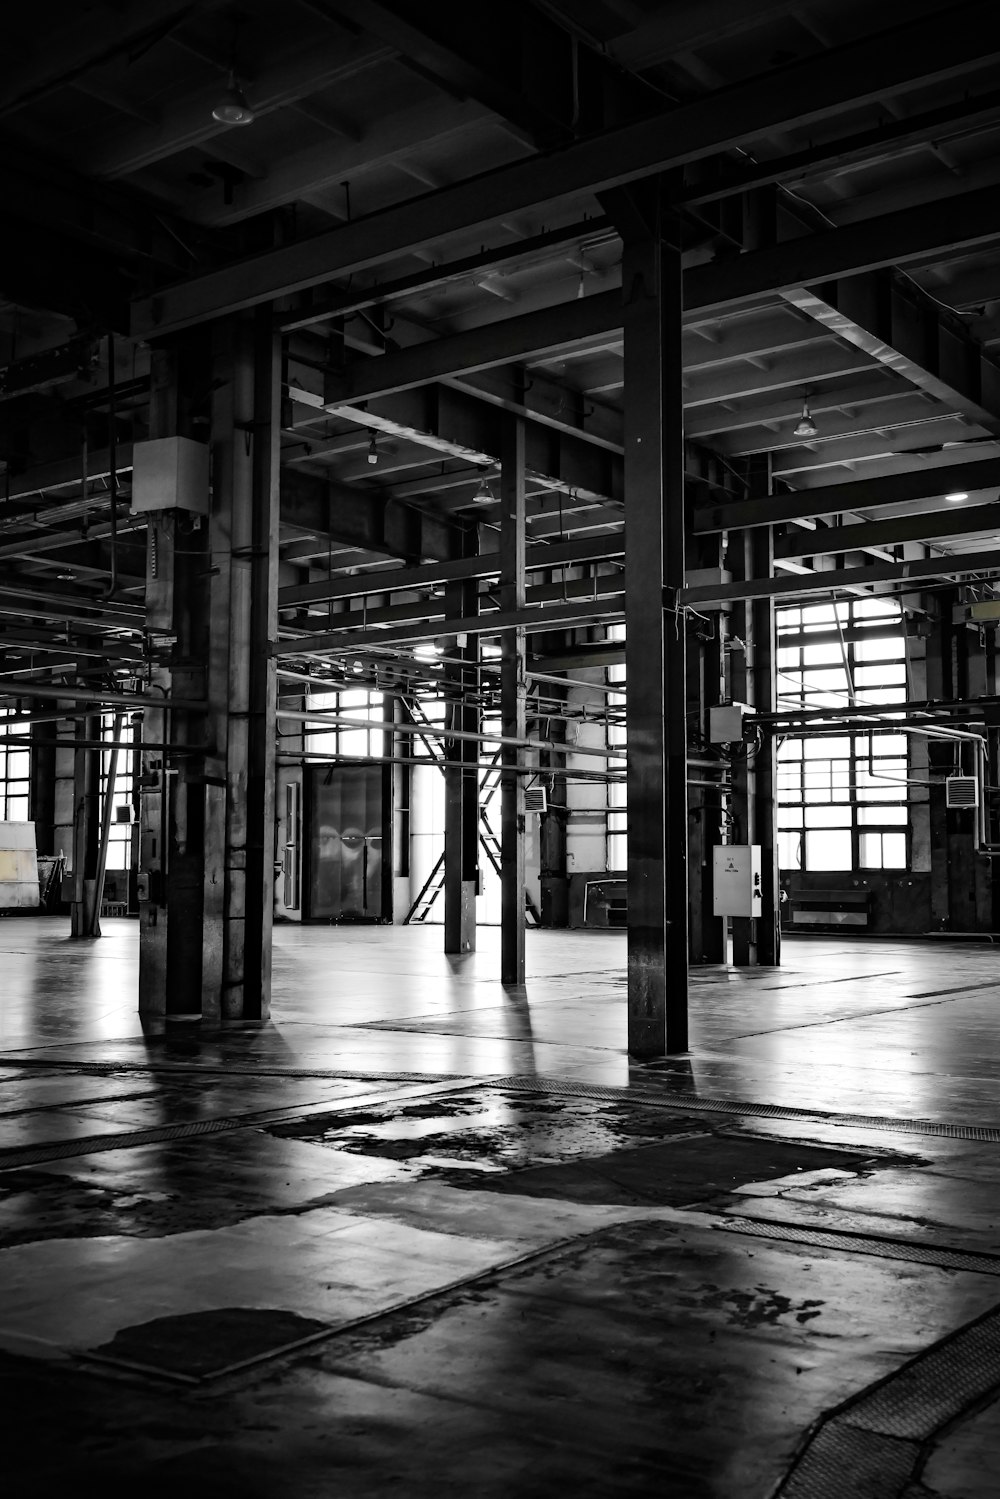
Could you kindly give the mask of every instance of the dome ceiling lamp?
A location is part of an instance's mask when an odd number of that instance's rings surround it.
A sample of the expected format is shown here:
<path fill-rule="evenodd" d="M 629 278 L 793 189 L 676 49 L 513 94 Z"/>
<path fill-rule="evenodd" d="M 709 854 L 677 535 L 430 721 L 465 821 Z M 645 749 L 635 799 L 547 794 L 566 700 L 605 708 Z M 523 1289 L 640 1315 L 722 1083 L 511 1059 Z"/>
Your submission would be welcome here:
<path fill-rule="evenodd" d="M 792 435 L 797 438 L 809 439 L 819 435 L 819 429 L 813 419 L 809 408 L 808 399 L 810 392 L 804 392 L 802 412 L 799 420 L 793 430 Z"/>
<path fill-rule="evenodd" d="M 228 126 L 245 126 L 253 122 L 256 117 L 254 111 L 247 100 L 238 75 L 237 55 L 238 23 L 234 25 L 226 91 L 212 109 L 212 118 L 218 122 Z"/>
<path fill-rule="evenodd" d="M 230 68 L 226 91 L 212 109 L 212 118 L 222 124 L 230 126 L 247 126 L 255 120 L 255 114 L 248 102 L 238 80 L 235 70 Z"/>

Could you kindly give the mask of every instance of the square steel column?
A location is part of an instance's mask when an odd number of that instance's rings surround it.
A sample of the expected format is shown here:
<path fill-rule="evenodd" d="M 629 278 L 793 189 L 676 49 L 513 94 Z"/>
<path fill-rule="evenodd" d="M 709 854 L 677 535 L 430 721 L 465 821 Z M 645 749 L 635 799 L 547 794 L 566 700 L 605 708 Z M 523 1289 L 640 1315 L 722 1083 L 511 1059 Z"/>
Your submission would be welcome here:
<path fill-rule="evenodd" d="M 269 1013 L 275 845 L 274 777 L 275 773 L 276 664 L 271 654 L 277 633 L 280 400 L 280 345 L 267 307 L 217 323 L 213 329 L 211 576 L 211 628 L 208 670 L 209 737 L 214 753 L 206 765 L 204 920 L 202 991 L 203 1013 L 217 1010 L 222 1018 L 265 1019 Z"/>
<path fill-rule="evenodd" d="M 620 216 L 625 242 L 623 269 L 625 360 L 625 520 L 628 842 L 628 997 L 630 1054 L 641 1059 L 685 1052 L 688 1045 L 688 946 L 686 652 L 684 620 L 668 607 L 684 581 L 685 517 L 681 342 L 682 284 L 681 255 L 659 187 L 629 195 L 629 211 Z"/>
<path fill-rule="evenodd" d="M 478 882 L 479 770 L 480 745 L 472 739 L 445 740 L 445 882 L 444 951 L 452 955 L 476 950 L 476 899 Z M 481 726 L 478 693 L 479 637 L 452 639 L 446 653 L 452 659 L 445 665 L 448 723 L 457 731 L 476 734 Z M 475 614 L 478 607 L 478 589 L 475 581 L 458 581 L 447 584 L 445 609 L 448 616 L 465 618 Z M 478 548 L 475 528 L 470 527 L 463 549 L 464 555 L 472 556 Z"/>
<path fill-rule="evenodd" d="M 501 753 L 501 978 L 503 985 L 522 986 L 525 978 L 525 777 L 519 771 L 524 763 L 524 750 L 505 745 Z M 504 421 L 501 449 L 500 506 L 500 608 L 505 612 L 525 607 L 525 425 L 519 417 L 507 416 Z M 502 736 L 524 741 L 526 729 L 525 629 L 507 629 L 502 636 L 501 679 Z"/>

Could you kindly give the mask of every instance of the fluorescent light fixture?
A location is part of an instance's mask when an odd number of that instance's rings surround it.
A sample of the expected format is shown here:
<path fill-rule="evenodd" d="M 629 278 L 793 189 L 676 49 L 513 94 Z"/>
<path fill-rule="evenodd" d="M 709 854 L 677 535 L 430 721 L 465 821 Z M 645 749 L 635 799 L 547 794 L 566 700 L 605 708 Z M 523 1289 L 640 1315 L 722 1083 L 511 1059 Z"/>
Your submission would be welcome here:
<path fill-rule="evenodd" d="M 493 642 L 484 642 L 481 648 L 481 653 L 484 659 L 495 660 L 500 658 L 502 653 L 501 646 Z"/>
<path fill-rule="evenodd" d="M 953 492 L 945 495 L 945 500 L 950 503 L 958 503 L 966 500 L 970 497 L 967 492 Z"/>
<path fill-rule="evenodd" d="M 430 661 L 435 661 L 440 654 L 440 649 L 436 643 L 428 641 L 429 642 L 421 642 L 415 645 L 413 653 L 416 659 Z"/>

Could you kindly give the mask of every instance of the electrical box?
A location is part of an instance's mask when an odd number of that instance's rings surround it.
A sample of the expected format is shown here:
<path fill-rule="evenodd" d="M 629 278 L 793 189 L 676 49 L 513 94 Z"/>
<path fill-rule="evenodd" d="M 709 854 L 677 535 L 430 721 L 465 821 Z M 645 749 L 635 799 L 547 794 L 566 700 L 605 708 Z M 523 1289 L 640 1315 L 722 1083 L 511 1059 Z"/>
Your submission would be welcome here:
<path fill-rule="evenodd" d="M 723 744 L 742 741 L 744 734 L 744 724 L 746 716 L 750 711 L 747 705 L 742 703 L 732 703 L 711 706 L 708 711 L 708 739 L 711 744 Z"/>
<path fill-rule="evenodd" d="M 760 845 L 730 845 L 716 846 L 713 851 L 713 915 L 755 918 L 762 914 L 762 870 Z"/>
<path fill-rule="evenodd" d="M 184 437 L 175 436 L 136 442 L 133 448 L 133 470 L 131 508 L 133 512 L 179 510 L 207 516 L 209 508 L 209 446 Z"/>

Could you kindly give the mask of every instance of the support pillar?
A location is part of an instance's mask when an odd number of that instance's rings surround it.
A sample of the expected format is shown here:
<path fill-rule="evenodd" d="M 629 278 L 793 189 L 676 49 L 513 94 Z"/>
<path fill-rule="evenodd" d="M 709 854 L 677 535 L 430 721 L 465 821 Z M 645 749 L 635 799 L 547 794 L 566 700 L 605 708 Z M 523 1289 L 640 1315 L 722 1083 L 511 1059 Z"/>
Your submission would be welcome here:
<path fill-rule="evenodd" d="M 506 986 L 522 986 L 525 979 L 525 786 L 523 750 L 505 744 L 501 753 L 501 981 Z M 501 448 L 500 507 L 500 606 L 503 611 L 524 609 L 526 586 L 525 549 L 525 436 L 523 420 L 509 415 L 504 420 Z M 502 637 L 501 678 L 502 736 L 523 741 L 526 735 L 525 630 L 520 628 L 506 630 Z"/>
<path fill-rule="evenodd" d="M 205 764 L 205 843 L 202 1011 L 224 1019 L 263 1020 L 269 1017 L 275 850 L 275 802 L 276 664 L 271 653 L 277 636 L 277 600 L 281 376 L 280 349 L 269 306 L 218 322 L 212 331 L 212 427 L 213 498 L 209 534 L 213 565 L 210 580 L 212 630 L 208 674 L 208 741 L 214 751 Z"/>
<path fill-rule="evenodd" d="M 100 750 L 80 746 L 76 749 L 74 763 L 73 882 L 73 893 L 70 908 L 70 937 L 76 939 L 94 936 L 92 929 L 95 909 L 100 838 Z M 79 723 L 78 737 L 92 743 L 100 739 L 100 716 L 89 715 Z"/>
<path fill-rule="evenodd" d="M 445 741 L 445 878 L 444 951 L 449 954 L 467 953 L 476 949 L 476 898 L 478 886 L 479 812 L 479 744 L 472 740 Z M 448 722 L 456 731 L 478 733 L 482 724 L 478 703 L 478 674 L 479 640 L 476 635 L 455 639 L 448 647 L 449 664 L 445 665 Z M 464 618 L 476 613 L 478 605 L 478 588 L 474 581 L 450 583 L 446 589 L 446 615 Z M 465 556 L 474 554 L 471 544 L 464 549 Z M 475 540 L 470 528 L 469 543 Z"/>
<path fill-rule="evenodd" d="M 685 582 L 685 517 L 681 339 L 682 289 L 681 252 L 669 210 L 658 185 L 629 191 L 618 223 L 624 238 L 623 284 L 625 347 L 626 643 L 628 774 L 628 994 L 630 1054 L 642 1060 L 686 1051 L 688 1044 L 688 944 L 686 662 L 684 617 L 664 610 Z"/>
<path fill-rule="evenodd" d="M 210 436 L 212 489 L 208 518 L 181 509 L 155 512 L 150 517 L 147 563 L 147 621 L 152 687 L 168 698 L 204 702 L 204 710 L 173 706 L 146 714 L 145 736 L 181 750 L 143 753 L 140 881 L 140 1010 L 148 1015 L 190 1019 L 264 1019 L 268 1015 L 274 868 L 274 780 L 276 677 L 271 648 L 276 635 L 276 611 L 280 359 L 268 308 L 196 330 L 169 349 L 154 351 L 151 436 Z"/>

